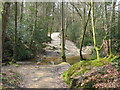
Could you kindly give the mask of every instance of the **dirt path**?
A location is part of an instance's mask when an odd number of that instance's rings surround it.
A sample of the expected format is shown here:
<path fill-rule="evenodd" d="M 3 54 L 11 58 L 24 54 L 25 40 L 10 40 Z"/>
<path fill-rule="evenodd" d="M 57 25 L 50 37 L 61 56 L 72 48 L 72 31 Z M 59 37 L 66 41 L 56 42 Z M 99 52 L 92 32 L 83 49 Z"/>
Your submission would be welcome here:
<path fill-rule="evenodd" d="M 51 38 L 52 38 L 52 40 L 51 43 L 48 44 L 48 48 L 46 50 L 48 56 L 59 56 L 61 52 L 61 44 L 60 43 L 61 43 L 60 34 L 59 32 L 55 32 L 51 34 Z M 66 56 L 76 56 L 79 55 L 79 49 L 78 49 L 73 42 L 69 41 L 69 40 L 66 40 L 66 43 L 65 43 L 65 53 L 66 53 Z M 54 48 L 52 49 L 52 48 Z M 55 49 L 53 50 L 53 49 Z"/>
<path fill-rule="evenodd" d="M 55 32 L 51 34 L 52 41 L 50 42 L 52 43 L 46 44 L 49 46 L 45 49 L 46 51 L 46 56 L 61 56 L 61 42 L 60 33 L 59 32 Z M 79 56 L 79 50 L 73 42 L 69 40 L 66 40 L 65 45 L 65 52 L 66 56 L 69 56 L 67 57 L 72 56 Z M 88 59 L 92 57 L 92 55 L 94 48 L 93 46 L 85 46 L 87 47 L 83 47 L 82 50 L 82 54 L 85 59 Z"/>
<path fill-rule="evenodd" d="M 22 78 L 23 78 L 24 84 L 26 88 L 67 88 L 69 87 L 64 81 L 61 76 L 61 74 L 65 71 L 70 68 L 70 65 L 68 64 L 63 64 L 59 65 L 22 65 L 18 67 L 12 66 L 6 66 L 2 68 L 3 71 L 6 67 L 7 70 L 8 68 L 14 71 L 16 71 L 21 74 Z"/>

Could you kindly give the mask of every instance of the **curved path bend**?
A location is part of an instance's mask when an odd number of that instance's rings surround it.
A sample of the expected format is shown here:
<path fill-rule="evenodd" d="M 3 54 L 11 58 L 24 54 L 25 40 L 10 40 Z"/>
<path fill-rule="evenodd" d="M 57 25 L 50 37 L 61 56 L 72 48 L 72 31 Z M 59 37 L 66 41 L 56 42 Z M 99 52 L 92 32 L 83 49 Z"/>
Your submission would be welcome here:
<path fill-rule="evenodd" d="M 59 32 L 55 32 L 51 34 L 52 41 L 51 42 L 51 43 L 48 44 L 48 46 L 52 48 L 53 47 L 54 47 L 54 51 L 49 49 L 46 49 L 47 55 L 52 56 L 58 55 L 59 56 L 61 52 L 61 42 L 60 33 Z M 66 40 L 65 43 L 65 50 L 66 56 L 78 56 L 79 54 L 79 50 L 76 46 L 72 41 Z"/>

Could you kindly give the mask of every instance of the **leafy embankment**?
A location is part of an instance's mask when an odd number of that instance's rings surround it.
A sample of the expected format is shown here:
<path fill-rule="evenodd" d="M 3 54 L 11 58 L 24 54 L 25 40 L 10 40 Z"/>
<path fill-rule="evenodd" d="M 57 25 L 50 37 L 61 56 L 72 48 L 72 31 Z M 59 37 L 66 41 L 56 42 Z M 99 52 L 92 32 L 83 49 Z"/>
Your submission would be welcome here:
<path fill-rule="evenodd" d="M 89 61 L 82 61 L 73 65 L 70 69 L 63 73 L 62 77 L 63 77 L 67 84 L 68 84 L 72 87 L 70 88 L 119 88 L 120 86 L 120 75 L 119 77 L 120 71 L 119 73 L 120 69 L 118 62 L 114 62 L 114 63 L 112 62 L 116 60 L 119 61 L 120 56 L 115 56 L 115 57 L 107 59 L 107 58 L 97 60 Z"/>

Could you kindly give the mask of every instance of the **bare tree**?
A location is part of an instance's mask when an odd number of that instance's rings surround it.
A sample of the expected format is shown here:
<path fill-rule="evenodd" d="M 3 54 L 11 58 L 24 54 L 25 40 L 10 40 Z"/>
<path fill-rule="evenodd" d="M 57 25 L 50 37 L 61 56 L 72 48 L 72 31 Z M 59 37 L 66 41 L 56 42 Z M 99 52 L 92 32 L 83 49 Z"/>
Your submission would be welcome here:
<path fill-rule="evenodd" d="M 108 36 L 109 31 L 108 28 L 108 20 L 107 9 L 107 5 L 105 1 L 104 6 L 104 10 L 105 16 L 104 23 L 104 27 L 106 34 L 106 36 Z M 107 39 L 108 37 L 105 39 L 107 40 L 103 40 L 104 49 L 107 57 L 110 56 L 110 49 L 109 44 L 109 40 Z"/>
<path fill-rule="evenodd" d="M 94 4 L 93 0 L 91 2 L 91 17 L 92 29 L 93 35 L 94 47 L 96 51 L 97 57 L 98 60 L 99 58 L 99 48 L 97 46 L 96 37 L 95 24 L 94 9 Z"/>
<path fill-rule="evenodd" d="M 17 60 L 17 4 L 19 3 L 15 2 L 15 24 L 14 35 L 14 39 L 13 52 L 13 58 L 12 62 L 15 63 Z"/>
<path fill-rule="evenodd" d="M 20 21 L 20 25 L 21 23 L 20 28 L 21 28 L 23 16 L 23 3 L 22 1 L 21 8 L 21 12 Z"/>
<path fill-rule="evenodd" d="M 118 38 L 120 41 L 120 35 L 119 37 L 120 33 L 120 6 L 118 8 Z M 119 3 L 120 4 L 120 0 Z"/>
<path fill-rule="evenodd" d="M 34 21 L 32 34 L 31 37 L 30 48 L 32 48 L 33 43 L 33 39 L 36 27 L 37 23 L 37 1 L 35 4 L 36 11 L 35 9 L 35 17 Z"/>
<path fill-rule="evenodd" d="M 80 42 L 80 59 L 84 59 L 82 55 L 82 47 L 83 47 L 84 39 L 85 38 L 86 30 L 87 30 L 87 26 L 90 18 L 91 7 L 90 7 L 89 13 L 88 13 L 87 20 L 85 21 L 85 19 L 84 19 L 84 24 L 83 24 L 84 26 L 83 26 L 83 34 L 82 34 L 81 42 Z M 85 18 L 85 15 L 84 15 L 84 18 Z M 84 14 L 86 14 L 84 13 Z"/>
<path fill-rule="evenodd" d="M 6 34 L 8 21 L 9 14 L 10 8 L 10 3 L 8 2 L 6 2 L 5 1 L 3 10 L 2 15 L 2 51 L 3 49 L 2 55 L 4 52 L 4 45 Z"/>
<path fill-rule="evenodd" d="M 55 3 L 53 3 L 52 12 L 52 23 L 50 33 L 50 37 L 51 39 L 51 34 L 52 34 L 54 27 L 53 29 L 54 25 L 54 18 L 55 14 L 54 13 Z"/>
<path fill-rule="evenodd" d="M 61 23 L 62 35 L 62 39 L 61 46 L 62 44 L 61 52 L 62 56 L 61 54 L 62 58 L 62 61 L 65 62 L 66 62 L 65 49 L 65 39 L 64 35 L 65 37 L 64 32 L 64 3 L 62 1 L 62 5 L 61 12 L 62 10 L 61 14 L 62 12 L 61 19 Z"/>
<path fill-rule="evenodd" d="M 83 60 L 84 59 L 82 55 L 82 49 L 83 45 L 86 32 L 88 23 L 90 18 L 91 7 L 90 6 L 89 12 L 87 16 L 87 20 L 85 20 L 86 17 L 85 16 L 86 12 L 85 14 L 85 7 L 84 10 L 83 16 L 79 11 L 78 8 L 72 3 L 71 4 L 75 9 L 78 14 L 82 20 L 83 26 L 83 31 L 82 38 L 80 40 L 80 61 L 82 59 Z M 81 37 L 81 36 L 80 35 L 80 37 Z"/>
<path fill-rule="evenodd" d="M 110 38 L 110 57 L 112 54 L 112 37 L 113 39 L 112 34 L 113 33 L 115 29 L 114 30 L 115 17 L 115 10 L 116 0 L 112 0 L 112 8 L 110 20 L 110 28 L 109 32 Z"/>

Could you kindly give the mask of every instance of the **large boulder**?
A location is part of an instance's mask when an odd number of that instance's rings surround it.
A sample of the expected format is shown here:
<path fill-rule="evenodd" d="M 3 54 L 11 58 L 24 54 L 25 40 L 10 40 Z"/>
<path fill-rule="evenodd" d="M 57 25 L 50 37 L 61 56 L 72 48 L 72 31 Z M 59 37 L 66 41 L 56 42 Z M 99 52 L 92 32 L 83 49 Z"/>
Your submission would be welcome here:
<path fill-rule="evenodd" d="M 83 54 L 87 54 L 92 55 L 94 48 L 94 46 L 87 46 L 82 48 L 82 52 Z"/>

